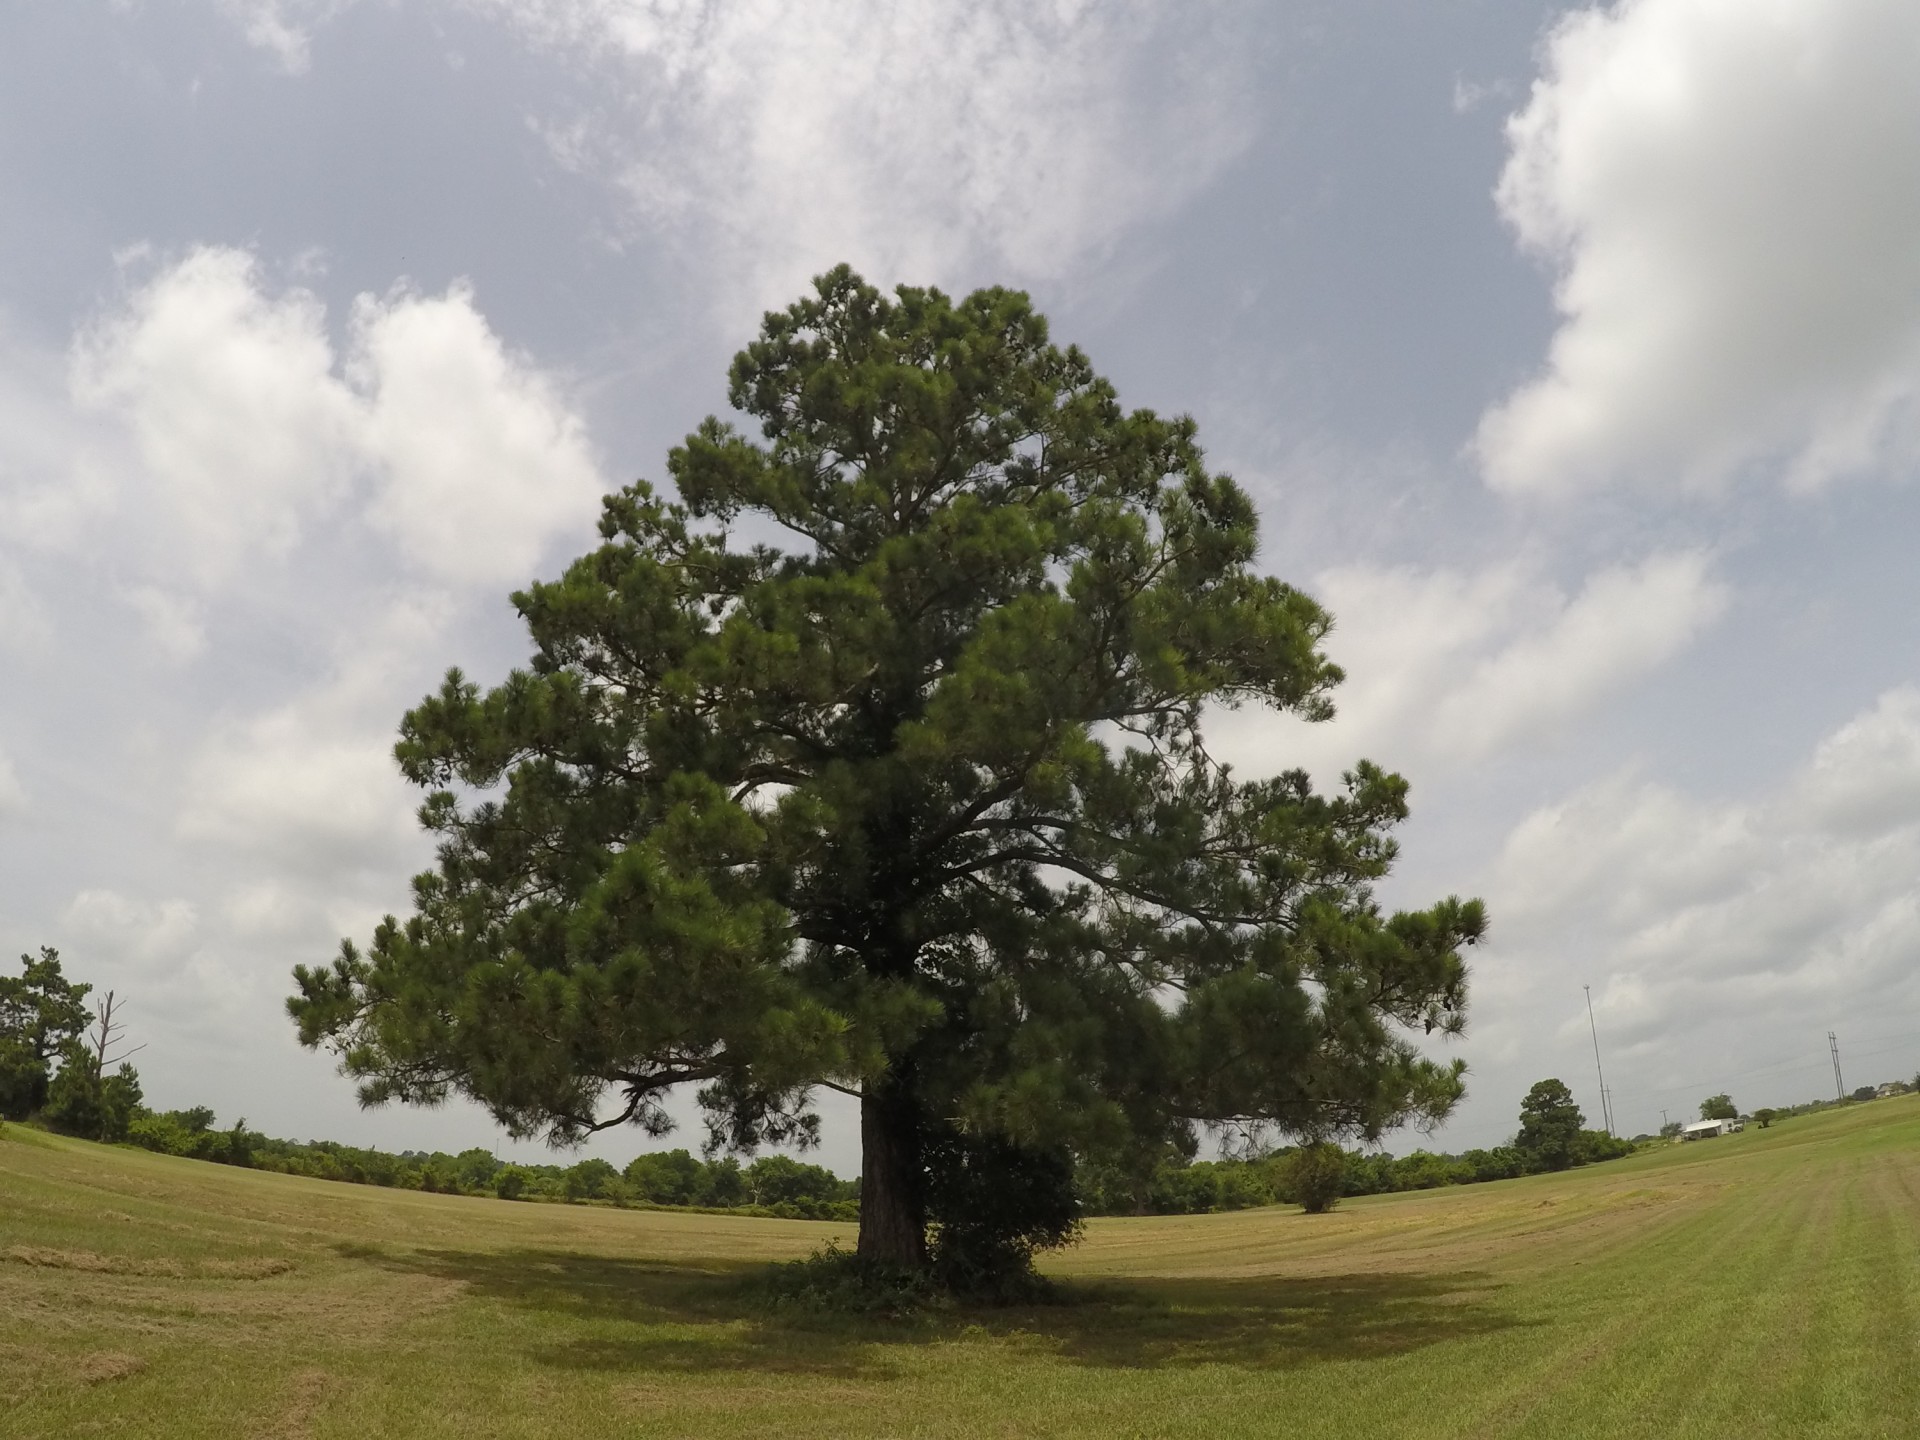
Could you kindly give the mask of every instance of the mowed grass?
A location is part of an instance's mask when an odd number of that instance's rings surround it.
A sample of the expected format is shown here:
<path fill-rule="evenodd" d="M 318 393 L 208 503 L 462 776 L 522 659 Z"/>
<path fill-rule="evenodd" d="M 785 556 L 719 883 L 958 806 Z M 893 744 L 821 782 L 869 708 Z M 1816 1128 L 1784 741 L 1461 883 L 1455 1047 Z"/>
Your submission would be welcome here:
<path fill-rule="evenodd" d="M 847 1226 L 509 1203 L 388 1191 L 260 1174 L 8 1130 L 0 1135 L 0 1436 L 1205 1436 L 1920 1436 L 1920 1097 L 1887 1100 L 1560 1176 L 1354 1201 L 1321 1218 L 1281 1209 L 1216 1216 L 1096 1221 L 1051 1267 L 1070 1281 L 1077 1303 L 1037 1309 L 943 1313 L 908 1324 L 771 1315 L 754 1298 L 755 1267 L 853 1236 Z"/>

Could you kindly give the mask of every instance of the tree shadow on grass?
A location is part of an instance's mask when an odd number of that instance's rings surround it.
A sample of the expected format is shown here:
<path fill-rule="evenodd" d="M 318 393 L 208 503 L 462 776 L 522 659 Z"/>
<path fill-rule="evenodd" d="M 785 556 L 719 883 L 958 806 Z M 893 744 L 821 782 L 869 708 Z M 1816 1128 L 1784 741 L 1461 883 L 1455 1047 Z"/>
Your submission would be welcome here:
<path fill-rule="evenodd" d="M 899 1321 L 776 1309 L 767 1302 L 764 1265 L 648 1261 L 549 1251 L 383 1253 L 355 1250 L 346 1252 L 394 1270 L 460 1282 L 472 1294 L 575 1322 L 589 1332 L 537 1349 L 535 1358 L 559 1368 L 683 1372 L 739 1369 L 877 1379 L 893 1371 L 885 1347 L 1000 1337 L 1082 1365 L 1127 1368 L 1222 1364 L 1261 1369 L 1292 1368 L 1325 1361 L 1381 1358 L 1522 1323 L 1498 1303 L 1497 1285 L 1482 1272 L 1183 1280 L 1148 1278 L 1066 1286 L 1061 1304 L 1019 1307 L 941 1307 Z"/>

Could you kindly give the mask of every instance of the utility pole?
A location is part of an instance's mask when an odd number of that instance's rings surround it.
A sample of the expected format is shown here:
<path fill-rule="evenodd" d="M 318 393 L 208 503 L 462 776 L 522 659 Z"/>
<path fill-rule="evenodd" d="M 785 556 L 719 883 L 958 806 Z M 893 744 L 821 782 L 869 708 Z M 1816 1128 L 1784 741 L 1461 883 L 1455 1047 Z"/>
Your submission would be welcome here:
<path fill-rule="evenodd" d="M 1668 1112 L 1664 1107 L 1661 1111 L 1663 1124 L 1663 1131 L 1670 1122 L 1668 1118 Z"/>
<path fill-rule="evenodd" d="M 1836 1095 L 1838 1100 L 1842 1101 L 1846 1099 L 1836 1034 L 1830 1030 L 1828 1037 L 1836 1086 Z"/>
<path fill-rule="evenodd" d="M 1609 1095 L 1605 1083 L 1597 1037 L 1597 1027 L 1595 1023 L 1591 1001 L 1590 986 L 1583 985 L 1588 1010 L 1602 1104 L 1602 1113 L 1603 1123 L 1610 1137 L 1614 1133 L 1611 1115 Z"/>

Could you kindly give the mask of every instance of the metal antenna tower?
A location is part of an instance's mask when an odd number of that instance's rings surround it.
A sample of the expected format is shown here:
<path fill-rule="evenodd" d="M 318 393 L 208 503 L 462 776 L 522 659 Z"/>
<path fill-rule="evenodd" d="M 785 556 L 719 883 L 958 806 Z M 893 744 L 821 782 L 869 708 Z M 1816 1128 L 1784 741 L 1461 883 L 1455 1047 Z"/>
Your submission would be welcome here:
<path fill-rule="evenodd" d="M 1602 1103 L 1602 1113 L 1603 1123 L 1610 1137 L 1614 1134 L 1609 1095 L 1605 1082 L 1591 1000 L 1590 986 L 1583 985 L 1589 1017 Z"/>

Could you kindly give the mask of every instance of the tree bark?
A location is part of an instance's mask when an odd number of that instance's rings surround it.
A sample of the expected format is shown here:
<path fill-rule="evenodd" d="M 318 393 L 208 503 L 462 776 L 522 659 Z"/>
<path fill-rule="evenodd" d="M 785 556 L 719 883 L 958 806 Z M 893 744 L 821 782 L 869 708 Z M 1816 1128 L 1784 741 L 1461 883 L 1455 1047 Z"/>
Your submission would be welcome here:
<path fill-rule="evenodd" d="M 918 1110 L 908 1080 L 890 1074 L 884 1081 L 869 1085 L 861 1100 L 862 1164 L 860 1225 L 856 1253 L 863 1258 L 918 1269 L 927 1265 L 925 1213 Z"/>

